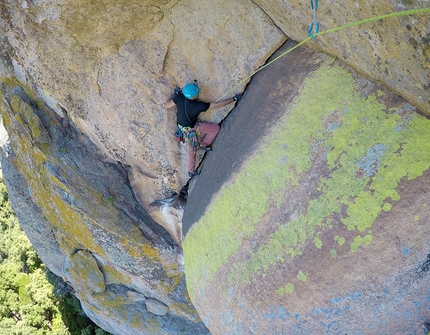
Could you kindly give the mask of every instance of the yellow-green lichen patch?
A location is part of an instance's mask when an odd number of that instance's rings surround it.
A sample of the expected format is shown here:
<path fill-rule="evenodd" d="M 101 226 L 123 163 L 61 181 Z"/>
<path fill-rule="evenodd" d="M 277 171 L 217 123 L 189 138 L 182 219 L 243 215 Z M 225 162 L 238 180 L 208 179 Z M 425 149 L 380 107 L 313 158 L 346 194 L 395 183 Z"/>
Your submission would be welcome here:
<path fill-rule="evenodd" d="M 383 210 L 386 212 L 390 211 L 392 207 L 393 206 L 389 203 L 385 203 L 383 206 Z"/>
<path fill-rule="evenodd" d="M 85 224 L 80 215 L 74 210 L 65 204 L 64 201 L 51 194 L 50 197 L 45 197 L 45 200 L 39 201 L 39 204 L 44 211 L 49 221 L 53 223 L 66 237 L 63 242 L 63 247 L 70 246 L 64 249 L 71 252 L 78 246 L 83 247 L 101 256 L 105 256 L 105 254 L 98 244 L 97 244 L 91 231 Z M 46 193 L 47 189 L 40 187 L 38 192 L 42 193 Z M 53 210 L 47 206 L 52 206 Z"/>
<path fill-rule="evenodd" d="M 59 240 L 63 245 L 66 252 L 71 252 L 75 249 L 77 245 L 85 245 L 83 241 L 87 241 L 87 247 L 95 252 L 101 252 L 92 239 L 92 234 L 85 226 L 78 223 L 83 221 L 80 216 L 60 199 L 55 194 L 55 189 L 59 181 L 52 177 L 45 165 L 49 160 L 48 155 L 37 146 L 32 143 L 32 139 L 48 137 L 40 121 L 29 122 L 24 120 L 36 120 L 36 118 L 32 113 L 30 106 L 19 100 L 15 99 L 13 106 L 15 114 L 7 118 L 8 123 L 15 123 L 13 127 L 17 127 L 26 133 L 26 130 L 33 135 L 29 138 L 20 133 L 16 136 L 12 135 L 16 156 L 14 163 L 25 177 L 33 194 L 34 198 L 50 222 L 55 225 L 62 231 L 68 227 L 70 228 L 69 237 Z M 26 115 L 24 119 L 19 117 L 21 114 Z M 64 225 L 64 222 L 69 222 L 69 225 Z"/>
<path fill-rule="evenodd" d="M 276 290 L 276 294 L 283 296 L 284 294 L 288 294 L 293 292 L 294 290 L 294 284 L 290 283 L 289 283 L 284 286 L 286 287 L 280 287 L 280 288 Z"/>
<path fill-rule="evenodd" d="M 104 292 L 106 288 L 104 276 L 100 270 L 98 265 L 95 259 L 88 251 L 81 250 L 76 253 L 70 258 L 71 262 L 71 267 L 68 271 L 73 279 L 73 283 L 80 283 L 81 290 L 83 286 L 87 292 L 91 294 L 96 293 Z"/>
<path fill-rule="evenodd" d="M 290 283 L 288 283 L 287 285 L 286 283 L 285 289 L 285 293 L 292 293 L 294 290 L 294 284 Z"/>
<path fill-rule="evenodd" d="M 198 322 L 201 321 L 199 316 L 196 310 L 191 305 L 184 303 L 174 303 L 169 305 L 170 310 L 173 314 L 181 316 L 194 322 Z"/>
<path fill-rule="evenodd" d="M 321 240 L 316 236 L 314 238 L 315 247 L 318 249 L 321 249 L 323 244 Z"/>
<path fill-rule="evenodd" d="M 340 238 L 337 234 L 334 238 L 335 242 L 336 240 L 341 247 L 345 242 L 345 238 L 341 237 Z"/>
<path fill-rule="evenodd" d="M 327 61 L 307 79 L 285 118 L 279 121 L 256 153 L 252 156 L 232 183 L 221 190 L 200 222 L 190 230 L 184 242 L 187 282 L 192 297 L 198 280 L 211 280 L 215 274 L 241 247 L 242 239 L 250 237 L 269 207 L 269 199 L 279 207 L 279 201 L 291 187 L 300 183 L 300 179 L 310 170 L 314 160 L 323 159 L 329 174 L 320 176 L 315 185 L 319 195 L 298 208 L 289 222 L 281 222 L 274 233 L 268 236 L 255 251 L 250 251 L 246 259 L 231 267 L 230 280 L 238 285 L 252 281 L 255 276 L 262 278 L 271 265 L 285 262 L 287 258 L 301 255 L 304 244 L 313 241 L 315 247 L 323 249 L 324 233 L 342 224 L 357 234 L 368 231 L 387 202 L 392 203 L 400 199 L 396 189 L 400 180 L 406 177 L 410 180 L 419 176 L 430 166 L 430 121 L 416 113 L 410 113 L 410 106 L 405 104 L 395 110 L 390 110 L 377 100 L 376 95 L 362 95 L 350 73 L 331 61 Z M 365 238 L 357 237 L 350 249 L 355 252 L 362 243 L 370 243 L 372 236 L 368 232 Z M 203 266 L 200 258 L 202 254 L 209 257 Z M 339 246 L 345 243 L 345 238 L 338 238 Z"/>
<path fill-rule="evenodd" d="M 324 224 L 324 219 L 341 212 L 341 203 L 348 206 L 348 216 L 341 221 L 351 230 L 356 229 L 361 232 L 371 227 L 382 207 L 385 199 L 398 200 L 398 194 L 395 190 L 400 179 L 406 176 L 410 179 L 418 177 L 430 164 L 430 142 L 423 143 L 423 139 L 430 135 L 430 121 L 417 114 L 411 115 L 403 131 L 396 131 L 395 128 L 401 118 L 401 113 L 386 113 L 386 107 L 377 101 L 375 96 L 361 97 L 354 87 L 352 77 L 341 69 L 336 67 L 322 68 L 308 83 L 313 81 L 314 92 L 318 92 L 318 103 L 328 88 L 324 86 L 329 81 L 342 89 L 330 89 L 331 95 L 327 100 L 337 102 L 337 106 L 324 106 L 325 100 L 319 105 L 315 102 L 315 98 L 303 93 L 300 102 L 296 108 L 295 113 L 301 112 L 300 117 L 310 114 L 317 120 L 322 118 L 320 108 L 327 108 L 326 113 L 331 114 L 335 109 L 343 111 L 338 127 L 327 132 L 321 123 L 319 129 L 299 141 L 308 145 L 308 157 L 297 151 L 296 155 L 308 162 L 315 151 L 314 146 L 323 146 L 326 151 L 328 168 L 333 172 L 326 178 L 320 178 L 319 183 L 322 195 L 308 204 L 306 216 L 300 216 L 298 220 L 303 220 L 302 227 L 307 226 L 307 236 L 314 239 L 316 248 L 322 248 L 322 242 L 319 236 L 320 228 L 329 229 L 330 225 Z M 283 257 L 282 247 L 287 249 L 293 246 L 288 241 L 296 241 L 303 233 L 296 231 L 290 221 L 287 228 L 280 227 L 279 231 L 288 231 L 289 238 L 277 250 L 273 250 L 271 264 Z M 260 264 L 253 267 L 254 273 L 266 268 L 265 257 L 252 257 L 242 267 L 249 268 L 247 263 Z M 360 236 L 352 245 L 351 250 L 356 250 L 361 243 L 370 243 L 372 235 L 367 235 L 363 241 Z M 283 135 L 291 141 L 300 137 L 298 133 L 289 137 L 290 129 L 284 124 L 286 130 Z M 295 114 L 287 119 L 289 124 L 298 125 L 300 120 L 293 118 Z M 299 127 L 301 133 L 306 133 L 306 124 Z M 247 283 L 248 273 L 243 273 L 242 280 Z M 329 68 L 333 73 L 322 76 Z M 339 245 L 345 243 L 345 239 L 338 239 Z M 270 245 L 275 232 L 266 244 Z M 290 160 L 294 153 L 287 153 Z M 289 147 L 297 147 L 295 141 Z M 345 87 L 350 90 L 345 96 Z M 256 254 L 265 249 L 265 244 Z M 397 152 L 402 147 L 401 155 Z M 422 151 L 422 155 L 415 154 Z M 235 281 L 238 276 L 234 274 Z"/>
<path fill-rule="evenodd" d="M 276 294 L 280 295 L 281 297 L 283 295 L 285 291 L 284 287 L 280 287 L 280 288 L 276 290 Z"/>
<path fill-rule="evenodd" d="M 100 268 L 105 278 L 106 285 L 113 284 L 122 284 L 126 286 L 128 286 L 132 284 L 132 280 L 128 274 L 127 272 L 122 271 L 118 271 L 118 269 L 113 266 L 109 265 L 104 265 Z"/>
<path fill-rule="evenodd" d="M 360 245 L 364 244 L 368 245 L 373 239 L 373 235 L 369 234 L 364 237 L 359 236 L 361 235 L 356 236 L 350 246 L 352 252 L 356 252 L 358 249 Z"/>
<path fill-rule="evenodd" d="M 306 274 L 301 270 L 300 270 L 297 275 L 297 279 L 303 282 L 306 282 L 307 280 L 308 275 Z"/>

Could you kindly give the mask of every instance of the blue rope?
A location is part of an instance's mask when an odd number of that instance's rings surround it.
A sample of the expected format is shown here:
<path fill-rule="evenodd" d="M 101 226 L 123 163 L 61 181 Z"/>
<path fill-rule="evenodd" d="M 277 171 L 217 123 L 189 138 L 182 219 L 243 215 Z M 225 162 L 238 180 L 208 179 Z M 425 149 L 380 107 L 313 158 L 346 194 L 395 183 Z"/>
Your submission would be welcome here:
<path fill-rule="evenodd" d="M 308 35 L 313 38 L 316 38 L 316 36 L 319 32 L 319 24 L 317 20 L 317 14 L 318 4 L 318 0 L 315 0 L 315 6 L 314 4 L 314 0 L 310 0 L 310 6 L 314 13 L 313 17 L 313 21 L 310 25 L 310 27 L 308 31 Z M 311 34 L 314 28 L 315 26 L 315 34 Z"/>

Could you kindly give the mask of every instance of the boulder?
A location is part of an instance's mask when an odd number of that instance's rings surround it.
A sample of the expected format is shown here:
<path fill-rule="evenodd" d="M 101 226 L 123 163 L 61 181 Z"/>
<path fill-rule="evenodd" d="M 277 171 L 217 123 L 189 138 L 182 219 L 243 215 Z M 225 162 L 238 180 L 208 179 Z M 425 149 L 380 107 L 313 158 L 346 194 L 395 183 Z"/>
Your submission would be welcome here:
<path fill-rule="evenodd" d="M 206 157 L 201 174 L 193 180 L 183 218 L 185 238 L 183 243 L 188 292 L 201 318 L 213 334 L 344 334 L 348 333 L 373 334 L 415 333 L 429 317 L 430 251 L 427 237 L 430 232 L 430 142 L 430 121 L 403 99 L 379 85 L 367 80 L 347 66 L 327 55 L 303 48 L 298 48 L 257 74 L 249 85 L 242 100 L 226 119 L 210 153 Z M 287 42 L 284 51 L 295 44 Z"/>
<path fill-rule="evenodd" d="M 81 291 L 85 292 L 84 294 L 91 294 L 104 292 L 106 289 L 104 277 L 102 272 L 99 268 L 96 260 L 91 254 L 91 253 L 85 250 L 78 250 L 70 259 L 71 264 L 70 268 L 66 268 L 65 271 L 70 279 L 72 286 L 78 288 L 78 295 L 80 296 Z"/>
<path fill-rule="evenodd" d="M 167 314 L 169 310 L 169 309 L 166 305 L 159 301 L 160 300 L 150 298 L 145 301 L 148 311 L 156 315 L 158 315 L 162 316 Z"/>

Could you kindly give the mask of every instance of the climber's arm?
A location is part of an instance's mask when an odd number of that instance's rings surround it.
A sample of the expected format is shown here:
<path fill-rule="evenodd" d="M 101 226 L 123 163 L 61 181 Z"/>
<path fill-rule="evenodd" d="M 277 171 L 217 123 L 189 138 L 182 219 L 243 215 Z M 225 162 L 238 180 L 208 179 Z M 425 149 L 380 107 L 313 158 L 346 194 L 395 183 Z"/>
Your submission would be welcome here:
<path fill-rule="evenodd" d="M 174 99 L 169 99 L 164 105 L 164 106 L 166 109 L 171 108 L 175 106 L 175 104 L 173 100 Z"/>
<path fill-rule="evenodd" d="M 207 109 L 211 109 L 223 107 L 235 101 L 233 98 L 231 98 L 218 102 L 214 102 L 210 103 L 210 107 Z"/>
<path fill-rule="evenodd" d="M 210 103 L 210 105 L 209 109 L 218 108 L 223 107 L 233 102 L 237 102 L 241 100 L 242 96 L 242 94 L 237 94 L 232 98 L 231 98 L 218 102 L 214 102 Z"/>

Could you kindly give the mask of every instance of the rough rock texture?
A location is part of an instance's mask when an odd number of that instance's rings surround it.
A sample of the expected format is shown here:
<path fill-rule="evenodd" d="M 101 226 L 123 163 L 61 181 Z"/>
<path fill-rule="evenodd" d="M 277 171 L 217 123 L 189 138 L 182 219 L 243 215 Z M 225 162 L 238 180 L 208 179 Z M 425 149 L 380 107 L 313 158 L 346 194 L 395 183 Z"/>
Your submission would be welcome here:
<path fill-rule="evenodd" d="M 346 2 L 342 1 L 322 1 L 312 0 L 313 4 L 318 3 L 317 18 L 320 25 L 320 32 L 377 16 L 413 9 L 427 8 L 427 12 L 422 14 L 388 18 L 320 36 L 308 42 L 309 46 L 328 53 L 338 58 L 348 64 L 374 82 L 382 83 L 402 96 L 424 113 L 430 115 L 430 4 L 428 0 L 384 0 L 378 1 L 358 0 Z M 313 12 L 310 7 L 310 1 L 288 0 L 255 0 L 254 2 L 263 8 L 273 20 L 276 25 L 290 38 L 297 41 L 301 41 L 308 37 L 307 32 L 313 19 Z"/>
<path fill-rule="evenodd" d="M 191 184 L 188 203 L 183 216 L 185 237 L 183 244 L 187 285 L 191 299 L 203 320 L 213 334 L 422 334 L 423 324 L 430 319 L 430 245 L 428 237 L 430 232 L 430 119 L 419 114 L 409 103 L 380 86 L 369 81 L 329 56 L 306 49 L 298 48 L 254 77 L 240 103 L 226 119 L 210 153 L 206 156 L 201 174 Z M 295 45 L 287 41 L 286 48 Z"/>
<path fill-rule="evenodd" d="M 4 42 L 16 75 L 21 82 L 36 85 L 41 97 L 61 115 L 65 109 L 78 127 L 102 150 L 106 158 L 129 165 L 133 187 L 141 203 L 147 208 L 154 201 L 169 197 L 173 190 L 178 192 L 186 182 L 186 172 L 178 146 L 174 139 L 176 116 L 173 110 L 165 110 L 163 105 L 172 93 L 175 85 L 182 86 L 196 78 L 203 84 L 200 98 L 214 101 L 235 81 L 244 77 L 260 65 L 285 41 L 285 37 L 262 10 L 246 1 L 229 2 L 225 1 L 144 1 L 137 3 L 128 0 L 114 1 L 89 1 L 43 0 L 7 4 L 2 11 Z M 209 116 L 219 122 L 225 114 L 226 109 Z M 235 54 L 233 61 L 228 61 L 227 54 Z"/>
<path fill-rule="evenodd" d="M 299 41 L 304 39 L 313 15 L 308 3 L 299 1 L 147 0 L 136 2 L 125 0 L 5 0 L 0 5 L 0 76 L 5 97 L 1 109 L 11 140 L 11 147 L 5 149 L 3 162 L 8 188 L 23 226 L 45 263 L 56 273 L 72 283 L 88 314 L 103 327 L 114 333 L 203 333 L 207 331 L 199 321 L 187 297 L 181 259 L 183 200 L 178 194 L 187 181 L 184 148 L 174 141 L 175 113 L 162 107 L 174 88 L 198 78 L 202 86 L 201 99 L 214 101 L 260 66 L 289 37 Z M 322 36 L 307 45 L 335 55 L 372 80 L 380 82 L 400 94 L 423 113 L 430 114 L 428 98 L 429 78 L 429 12 L 425 14 L 390 19 Z M 357 1 L 347 3 L 321 2 L 318 11 L 322 30 L 384 13 L 426 6 L 428 1 Z M 249 149 L 252 136 L 243 144 L 240 137 L 256 130 L 242 124 L 235 129 L 237 136 L 220 150 L 231 151 L 238 168 L 242 153 Z M 284 104 L 282 87 L 268 79 L 264 87 L 268 93 L 266 98 L 278 108 Z M 361 174 L 372 173 L 380 155 L 390 149 L 376 144 L 369 148 L 369 156 L 377 160 L 369 165 L 363 160 Z M 203 119 L 218 122 L 228 114 L 228 108 L 208 112 Z M 262 116 L 254 126 L 267 124 L 267 130 L 273 127 L 272 119 Z M 197 214 L 204 210 L 203 202 L 187 204 Z M 295 89 L 307 74 L 300 74 L 288 84 Z M 82 268 L 95 271 L 80 277 L 76 271 Z M 244 84 L 227 93 L 229 97 L 244 89 Z M 247 207 L 254 209 L 254 200 L 250 192 Z M 334 113 L 334 121 L 326 121 L 334 128 L 340 114 Z M 260 114 L 255 101 L 250 107 Z M 220 182 L 228 177 L 228 173 L 220 176 Z M 307 118 L 308 123 L 313 126 L 314 118 Z M 324 141 L 319 132 L 314 138 Z"/>
<path fill-rule="evenodd" d="M 2 162 L 3 173 L 13 205 L 16 209 L 20 223 L 40 256 L 53 272 L 62 277 L 72 285 L 86 312 L 101 327 L 114 334 L 208 334 L 189 300 L 185 285 L 181 250 L 166 230 L 153 221 L 147 212 L 137 201 L 129 185 L 126 170 L 120 163 L 104 163 L 97 148 L 83 135 L 77 131 L 67 118 L 61 118 L 42 102 L 33 98 L 13 82 L 2 85 L 1 106 L 4 125 L 8 132 L 12 147 L 5 147 Z"/>

